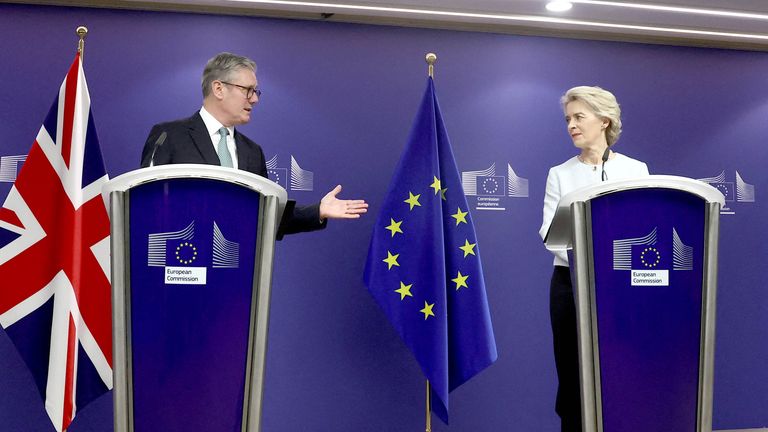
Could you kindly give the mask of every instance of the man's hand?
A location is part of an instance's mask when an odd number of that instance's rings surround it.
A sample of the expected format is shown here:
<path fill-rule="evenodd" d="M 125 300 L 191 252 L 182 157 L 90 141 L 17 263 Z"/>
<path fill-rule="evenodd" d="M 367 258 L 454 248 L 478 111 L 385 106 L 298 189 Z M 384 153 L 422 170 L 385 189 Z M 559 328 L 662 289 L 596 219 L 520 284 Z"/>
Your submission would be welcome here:
<path fill-rule="evenodd" d="M 319 210 L 321 220 L 330 219 L 354 219 L 359 218 L 362 214 L 367 212 L 368 204 L 363 200 L 343 200 L 336 197 L 342 190 L 342 185 L 337 185 L 334 189 L 324 196 L 321 200 Z"/>

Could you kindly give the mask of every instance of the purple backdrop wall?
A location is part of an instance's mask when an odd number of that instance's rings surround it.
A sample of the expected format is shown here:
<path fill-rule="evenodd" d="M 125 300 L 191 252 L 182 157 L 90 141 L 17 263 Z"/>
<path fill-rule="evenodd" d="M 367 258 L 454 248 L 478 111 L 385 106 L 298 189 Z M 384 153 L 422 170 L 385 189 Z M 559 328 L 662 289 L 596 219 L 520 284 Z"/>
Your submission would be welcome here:
<path fill-rule="evenodd" d="M 137 167 L 142 144 L 152 123 L 191 115 L 200 105 L 199 75 L 206 60 L 224 49 L 250 56 L 259 64 L 258 76 L 265 93 L 250 125 L 240 128 L 264 147 L 268 158 L 277 155 L 279 167 L 289 168 L 291 156 L 314 175 L 314 191 L 288 191 L 298 201 L 311 202 L 340 182 L 347 197 L 365 196 L 376 213 L 406 138 L 425 80 L 424 53 L 438 52 L 436 75 L 437 90 L 460 171 L 483 170 L 495 163 L 497 175 L 506 176 L 508 164 L 531 184 L 529 198 L 499 198 L 504 211 L 474 211 L 499 352 L 499 362 L 451 394 L 452 431 L 556 431 L 558 423 L 553 411 L 555 383 L 548 313 L 548 287 L 551 259 L 537 236 L 547 169 L 574 154 L 558 106 L 559 95 L 570 86 L 593 83 L 615 91 L 623 107 L 625 130 L 617 150 L 648 162 L 652 173 L 705 178 L 724 173 L 726 182 L 735 182 L 736 172 L 755 189 L 756 202 L 729 202 L 732 213 L 722 216 L 715 377 L 714 425 L 717 430 L 767 426 L 768 420 L 768 293 L 760 271 L 768 259 L 768 236 L 762 226 L 768 215 L 762 192 L 768 190 L 767 149 L 763 142 L 768 128 L 767 54 L 761 53 L 374 26 L 204 15 L 0 5 L 0 21 L 6 37 L 0 38 L 0 156 L 26 154 L 73 57 L 76 44 L 73 28 L 83 23 L 90 28 L 84 64 L 107 171 L 113 177 Z M 326 231 L 285 238 L 277 247 L 264 408 L 264 430 L 365 431 L 417 430 L 423 426 L 423 381 L 417 365 L 363 287 L 361 276 L 374 216 L 352 223 L 332 223 Z M 4 431 L 52 431 L 30 376 L 4 333 L 0 332 L 0 422 Z M 109 393 L 79 413 L 70 432 L 111 431 L 111 398 Z M 11 188 L 0 182 L 0 199 Z M 436 432 L 450 429 L 437 423 Z"/>

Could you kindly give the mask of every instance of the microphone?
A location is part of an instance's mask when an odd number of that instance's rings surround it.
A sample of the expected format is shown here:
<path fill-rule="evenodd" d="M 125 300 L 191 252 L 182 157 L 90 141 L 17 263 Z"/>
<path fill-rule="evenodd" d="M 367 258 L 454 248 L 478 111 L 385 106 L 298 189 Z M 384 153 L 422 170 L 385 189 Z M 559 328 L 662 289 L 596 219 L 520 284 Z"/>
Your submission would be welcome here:
<path fill-rule="evenodd" d="M 155 154 L 159 147 L 162 146 L 165 141 L 167 137 L 167 132 L 163 131 L 155 142 L 153 150 L 151 155 L 150 162 L 150 167 L 154 166 L 154 160 Z"/>
<path fill-rule="evenodd" d="M 610 147 L 607 147 L 602 157 L 602 170 L 601 177 L 602 181 L 606 181 L 608 179 L 605 170 L 605 164 L 608 159 L 609 159 L 610 153 Z"/>

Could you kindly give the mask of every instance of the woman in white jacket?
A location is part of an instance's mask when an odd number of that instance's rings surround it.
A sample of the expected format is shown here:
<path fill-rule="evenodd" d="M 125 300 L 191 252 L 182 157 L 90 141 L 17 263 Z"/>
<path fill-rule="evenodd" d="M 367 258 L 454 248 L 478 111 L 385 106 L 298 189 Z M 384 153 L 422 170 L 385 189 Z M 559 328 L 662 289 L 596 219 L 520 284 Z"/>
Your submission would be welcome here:
<path fill-rule="evenodd" d="M 621 135 L 621 112 L 615 96 L 610 92 L 598 87 L 580 86 L 568 90 L 560 100 L 565 116 L 568 133 L 579 154 L 550 169 L 547 180 L 543 211 L 543 222 L 539 233 L 544 238 L 552 221 L 556 207 L 561 197 L 576 189 L 602 181 L 647 176 L 648 172 L 646 164 L 613 151 L 612 147 Z M 577 328 L 573 288 L 570 277 L 568 258 L 565 252 L 554 250 L 554 269 L 550 285 L 550 311 L 558 384 L 556 411 L 561 418 L 561 432 L 581 432 L 581 420 Z"/>

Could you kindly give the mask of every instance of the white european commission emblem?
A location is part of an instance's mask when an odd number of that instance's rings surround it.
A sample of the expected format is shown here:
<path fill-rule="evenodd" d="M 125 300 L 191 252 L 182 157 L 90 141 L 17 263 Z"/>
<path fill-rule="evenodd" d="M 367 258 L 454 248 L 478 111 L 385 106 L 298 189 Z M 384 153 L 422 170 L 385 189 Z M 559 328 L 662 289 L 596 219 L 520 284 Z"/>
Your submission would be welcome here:
<path fill-rule="evenodd" d="M 26 159 L 26 155 L 11 155 L 9 156 L 4 156 L 0 157 L 0 182 L 14 183 L 18 174 L 20 167 Z"/>
<path fill-rule="evenodd" d="M 735 210 L 728 206 L 735 202 L 742 203 L 751 203 L 755 202 L 755 189 L 754 185 L 745 182 L 739 172 L 735 170 L 735 182 L 727 182 L 724 169 L 719 175 L 713 177 L 703 178 L 699 178 L 698 180 L 709 184 L 719 190 L 725 196 L 725 204 L 721 209 L 720 214 L 731 215 L 735 214 Z"/>
<path fill-rule="evenodd" d="M 657 228 L 654 228 L 651 232 L 642 237 L 613 240 L 613 270 L 619 270 L 630 271 L 631 286 L 669 286 L 669 264 L 664 268 L 663 262 L 668 262 L 668 258 L 663 257 L 661 248 L 657 246 Z M 691 247 L 683 243 L 675 228 L 672 228 L 672 271 L 689 271 L 693 269 L 693 251 Z"/>
<path fill-rule="evenodd" d="M 313 191 L 314 187 L 314 172 L 302 169 L 292 154 L 291 156 L 290 179 L 288 176 L 288 169 L 284 168 L 278 167 L 277 154 L 274 157 L 266 162 L 268 174 L 268 178 L 279 185 L 288 190 L 290 181 L 290 190 L 295 191 Z"/>
<path fill-rule="evenodd" d="M 194 239 L 195 235 L 194 221 L 181 230 L 172 232 L 154 233 L 148 235 L 148 267 L 164 267 L 164 284 L 178 284 L 205 285 L 207 278 L 207 266 L 199 260 L 198 242 Z M 239 268 L 239 244 L 225 238 L 216 222 L 214 222 L 211 243 L 212 268 Z M 169 261 L 175 265 L 166 265 Z"/>
<path fill-rule="evenodd" d="M 503 199 L 508 198 L 528 198 L 529 194 L 529 180 L 518 176 L 513 169 L 508 163 L 506 176 L 502 175 L 496 175 L 496 164 L 494 163 L 486 169 L 477 171 L 462 171 L 462 184 L 466 197 L 472 196 L 476 197 L 476 210 L 492 210 L 501 211 L 506 210 Z"/>

